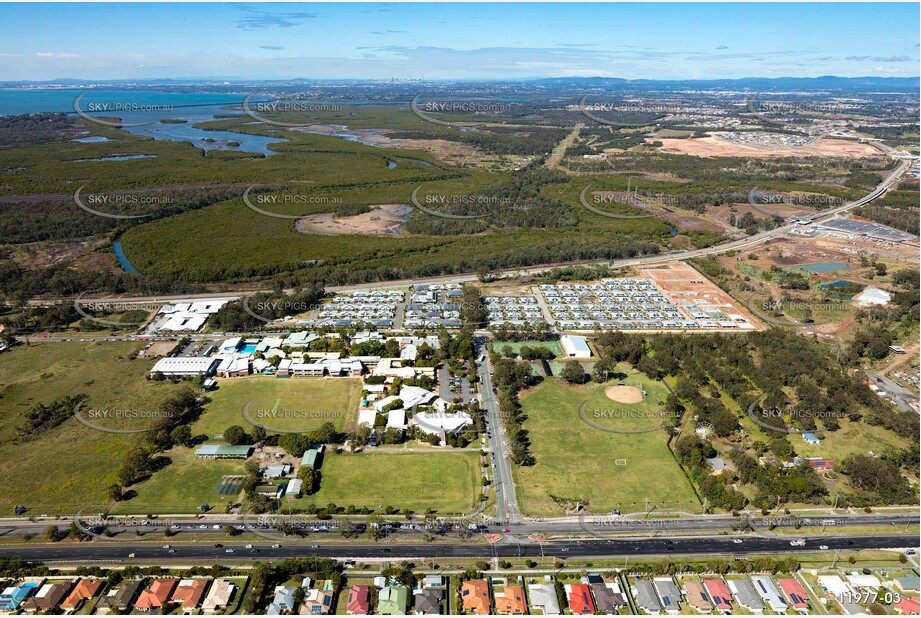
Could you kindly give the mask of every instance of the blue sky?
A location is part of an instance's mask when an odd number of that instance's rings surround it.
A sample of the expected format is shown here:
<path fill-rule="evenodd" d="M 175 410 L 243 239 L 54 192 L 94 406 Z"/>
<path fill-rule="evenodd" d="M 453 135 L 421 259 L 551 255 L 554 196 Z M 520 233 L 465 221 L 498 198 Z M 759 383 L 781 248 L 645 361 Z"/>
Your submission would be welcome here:
<path fill-rule="evenodd" d="M 485 79 L 573 76 L 597 76 L 658 79 L 805 76 L 917 76 L 919 72 L 919 3 L 734 3 L 564 4 L 560 3 L 450 4 L 421 3 L 339 4 L 309 3 L 205 4 L 22 4 L 0 4 L 0 80 L 151 78 L 283 79 L 288 78 Z"/>

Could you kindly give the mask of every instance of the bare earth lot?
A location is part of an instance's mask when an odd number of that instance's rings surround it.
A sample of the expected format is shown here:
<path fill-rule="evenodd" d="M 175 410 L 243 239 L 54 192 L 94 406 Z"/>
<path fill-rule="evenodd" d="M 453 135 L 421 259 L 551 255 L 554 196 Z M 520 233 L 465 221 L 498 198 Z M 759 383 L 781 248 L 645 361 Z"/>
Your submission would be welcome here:
<path fill-rule="evenodd" d="M 872 145 L 838 139 L 820 139 L 813 143 L 802 146 L 779 145 L 760 145 L 740 144 L 714 137 L 686 139 L 662 139 L 661 152 L 671 154 L 685 154 L 706 157 L 810 157 L 814 156 L 845 157 L 878 156 L 879 152 Z"/>
<path fill-rule="evenodd" d="M 295 226 L 296 230 L 302 233 L 332 236 L 352 234 L 375 236 L 403 236 L 402 226 L 407 220 L 412 207 L 404 204 L 390 204 L 386 205 L 373 206 L 371 212 L 348 217 L 335 218 L 332 213 L 324 213 L 308 216 L 298 219 Z"/>

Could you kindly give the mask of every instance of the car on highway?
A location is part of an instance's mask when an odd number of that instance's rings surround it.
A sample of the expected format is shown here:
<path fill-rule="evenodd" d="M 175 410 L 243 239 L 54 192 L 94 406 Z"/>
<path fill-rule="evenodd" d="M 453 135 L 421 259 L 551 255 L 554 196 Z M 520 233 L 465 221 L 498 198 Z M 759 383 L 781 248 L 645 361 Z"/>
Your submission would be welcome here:
<path fill-rule="evenodd" d="M 176 549 L 169 549 L 168 552 L 170 554 L 174 554 L 176 553 Z"/>
<path fill-rule="evenodd" d="M 135 558 L 136 556 L 136 554 L 132 552 L 128 554 L 128 558 Z"/>
<path fill-rule="evenodd" d="M 235 553 L 235 549 L 231 548 L 227 548 L 225 551 L 225 553 Z"/>
<path fill-rule="evenodd" d="M 248 544 L 244 547 L 247 549 L 253 549 L 254 546 L 252 544 Z"/>
<path fill-rule="evenodd" d="M 177 524 L 174 524 L 169 527 L 174 530 L 178 530 L 181 529 L 181 526 Z"/>
<path fill-rule="evenodd" d="M 821 550 L 828 550 L 829 548 L 829 546 L 827 545 L 820 545 L 819 548 Z"/>
<path fill-rule="evenodd" d="M 281 545 L 279 544 L 273 544 L 272 547 L 272 549 L 280 549 L 281 547 Z"/>
<path fill-rule="evenodd" d="M 314 549 L 318 549 L 320 545 L 314 544 L 310 546 L 312 547 L 310 548 Z"/>
<path fill-rule="evenodd" d="M 916 550 L 912 549 L 909 549 L 905 551 L 905 555 L 912 556 L 916 554 Z"/>
<path fill-rule="evenodd" d="M 162 546 L 163 549 L 170 549 L 171 547 L 171 546 L 167 544 Z"/>
<path fill-rule="evenodd" d="M 738 538 L 732 540 L 734 544 L 739 544 L 743 543 L 743 540 Z"/>

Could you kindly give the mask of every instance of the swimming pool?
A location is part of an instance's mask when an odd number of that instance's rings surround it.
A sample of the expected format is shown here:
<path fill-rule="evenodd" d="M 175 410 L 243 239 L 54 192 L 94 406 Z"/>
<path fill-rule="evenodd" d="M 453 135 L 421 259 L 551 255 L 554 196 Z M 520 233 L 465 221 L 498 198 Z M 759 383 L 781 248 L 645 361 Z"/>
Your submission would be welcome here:
<path fill-rule="evenodd" d="M 251 355 L 255 352 L 256 348 L 257 347 L 255 343 L 253 344 L 246 344 L 240 351 L 240 353 Z"/>

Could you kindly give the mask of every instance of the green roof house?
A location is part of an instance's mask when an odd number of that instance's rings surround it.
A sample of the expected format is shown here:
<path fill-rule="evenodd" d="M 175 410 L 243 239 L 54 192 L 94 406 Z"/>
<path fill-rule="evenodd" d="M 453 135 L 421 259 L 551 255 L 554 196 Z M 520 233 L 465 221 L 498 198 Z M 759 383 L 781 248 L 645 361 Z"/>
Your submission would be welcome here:
<path fill-rule="evenodd" d="M 383 615 L 406 615 L 408 607 L 408 589 L 404 586 L 397 586 L 395 587 L 384 587 L 379 593 L 378 612 Z"/>

